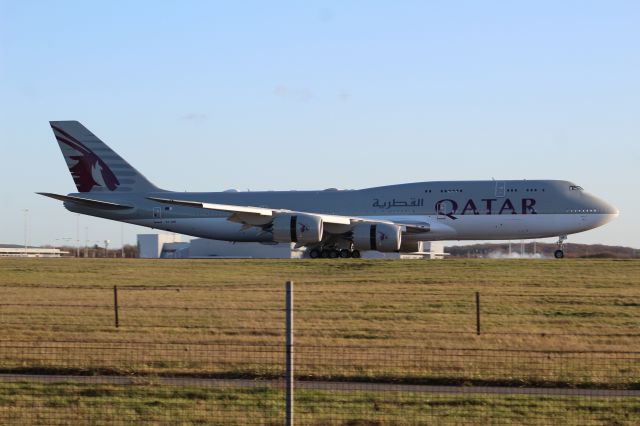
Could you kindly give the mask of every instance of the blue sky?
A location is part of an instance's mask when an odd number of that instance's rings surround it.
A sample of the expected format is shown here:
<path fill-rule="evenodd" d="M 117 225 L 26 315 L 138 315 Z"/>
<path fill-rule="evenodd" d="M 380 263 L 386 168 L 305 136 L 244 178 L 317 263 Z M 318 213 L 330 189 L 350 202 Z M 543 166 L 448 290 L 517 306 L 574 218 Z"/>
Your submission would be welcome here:
<path fill-rule="evenodd" d="M 640 1 L 433 2 L 313 1 L 302 2 L 0 1 L 0 162 L 3 202 L 0 243 L 21 243 L 24 238 L 24 209 L 28 209 L 32 244 L 56 243 L 76 236 L 76 216 L 64 210 L 60 203 L 34 195 L 35 190 L 65 193 L 76 190 L 48 126 L 48 120 L 78 119 L 160 187 L 179 190 L 358 188 L 396 183 L 431 180 L 552 178 L 572 180 L 621 209 L 620 219 L 602 228 L 570 237 L 570 242 L 618 244 L 640 248 L 640 202 L 638 198 L 640 143 Z M 89 243 L 109 239 L 120 245 L 121 224 L 81 216 L 81 241 L 88 227 Z M 135 234 L 149 230 L 126 225 L 124 243 L 135 243 Z"/>

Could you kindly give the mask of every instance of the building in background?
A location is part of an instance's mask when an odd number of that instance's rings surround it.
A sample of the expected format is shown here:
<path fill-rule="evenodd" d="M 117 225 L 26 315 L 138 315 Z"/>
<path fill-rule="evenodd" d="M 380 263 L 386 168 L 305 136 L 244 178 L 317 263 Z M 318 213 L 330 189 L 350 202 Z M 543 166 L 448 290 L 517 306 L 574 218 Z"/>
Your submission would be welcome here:
<path fill-rule="evenodd" d="M 419 248 L 417 253 L 387 253 L 375 251 L 366 251 L 362 252 L 362 258 L 400 259 L 444 259 L 448 254 L 444 252 L 444 244 L 440 241 L 436 241 L 430 242 L 426 241 L 424 242 L 420 242 L 418 246 Z"/>
<path fill-rule="evenodd" d="M 22 246 L 0 246 L 0 257 L 28 257 L 33 258 L 37 257 L 39 258 L 43 257 L 50 258 L 58 258 L 64 255 L 68 255 L 70 252 L 63 251 L 58 248 L 39 248 L 35 247 L 26 248 Z"/>
<path fill-rule="evenodd" d="M 243 242 L 233 242 L 205 239 L 192 239 L 189 243 L 181 242 L 180 237 L 173 234 L 139 234 L 137 239 L 140 258 L 261 258 L 294 259 L 306 257 L 305 249 L 296 249 L 294 243 L 267 244 Z M 442 242 L 423 242 L 419 253 L 414 254 L 402 253 L 384 253 L 373 251 L 362 251 L 362 258 L 399 259 L 441 259 L 445 257 L 444 248 Z"/>
<path fill-rule="evenodd" d="M 137 239 L 139 258 L 189 258 L 189 252 L 190 244 L 181 241 L 181 236 L 176 234 L 138 234 Z"/>
<path fill-rule="evenodd" d="M 274 258 L 282 259 L 302 258 L 304 254 L 304 250 L 300 249 L 295 249 L 295 243 L 264 244 L 249 242 L 239 242 L 237 243 L 217 240 L 203 239 L 192 239 L 189 255 L 190 258 Z"/>

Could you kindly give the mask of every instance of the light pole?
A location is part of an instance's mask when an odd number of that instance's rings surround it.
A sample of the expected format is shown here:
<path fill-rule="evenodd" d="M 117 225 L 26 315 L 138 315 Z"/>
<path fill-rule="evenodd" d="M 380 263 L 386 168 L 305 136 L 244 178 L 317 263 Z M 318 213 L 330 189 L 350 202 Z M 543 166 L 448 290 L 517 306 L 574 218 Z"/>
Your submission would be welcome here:
<path fill-rule="evenodd" d="M 24 215 L 24 257 L 28 256 L 28 214 L 29 210 L 27 209 L 23 209 Z"/>
<path fill-rule="evenodd" d="M 76 257 L 77 259 L 80 255 L 80 214 L 77 214 L 76 227 Z"/>
<path fill-rule="evenodd" d="M 85 242 L 84 257 L 87 258 L 88 258 L 88 226 L 85 226 Z"/>
<path fill-rule="evenodd" d="M 109 257 L 108 256 L 108 248 L 110 241 L 111 240 L 104 240 L 105 248 L 105 258 Z"/>
<path fill-rule="evenodd" d="M 124 238 L 124 223 L 121 223 L 121 257 L 123 258 L 125 257 Z"/>

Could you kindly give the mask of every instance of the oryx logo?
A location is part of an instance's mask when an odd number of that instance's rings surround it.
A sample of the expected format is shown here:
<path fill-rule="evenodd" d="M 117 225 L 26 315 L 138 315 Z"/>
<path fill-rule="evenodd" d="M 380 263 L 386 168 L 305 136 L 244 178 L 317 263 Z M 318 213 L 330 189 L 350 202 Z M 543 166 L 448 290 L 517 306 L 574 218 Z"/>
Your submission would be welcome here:
<path fill-rule="evenodd" d="M 386 233 L 382 232 L 378 232 L 379 236 L 379 240 L 381 241 L 385 241 L 385 240 L 389 239 L 389 237 Z"/>
<path fill-rule="evenodd" d="M 90 192 L 94 186 L 103 187 L 113 191 L 121 184 L 115 175 L 102 159 L 99 158 L 96 154 L 75 138 L 60 128 L 52 125 L 55 136 L 59 143 L 63 144 L 77 152 L 77 155 L 69 155 L 70 159 L 77 162 L 69 167 L 69 169 L 79 192 Z"/>
<path fill-rule="evenodd" d="M 300 232 L 301 234 L 309 230 L 310 228 L 305 224 L 301 223 L 300 226 Z"/>

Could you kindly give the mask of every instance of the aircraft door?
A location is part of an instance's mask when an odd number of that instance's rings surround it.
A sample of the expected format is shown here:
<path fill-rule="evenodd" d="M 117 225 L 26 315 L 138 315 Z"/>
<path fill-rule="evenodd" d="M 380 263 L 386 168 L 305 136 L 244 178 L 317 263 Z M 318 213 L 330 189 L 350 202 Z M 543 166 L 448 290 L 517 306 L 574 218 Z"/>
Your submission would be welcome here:
<path fill-rule="evenodd" d="M 505 181 L 496 181 L 495 191 L 495 195 L 497 198 L 501 198 L 505 197 L 506 189 Z"/>
<path fill-rule="evenodd" d="M 154 207 L 153 210 L 153 218 L 156 219 L 160 219 L 161 217 L 161 207 Z"/>

